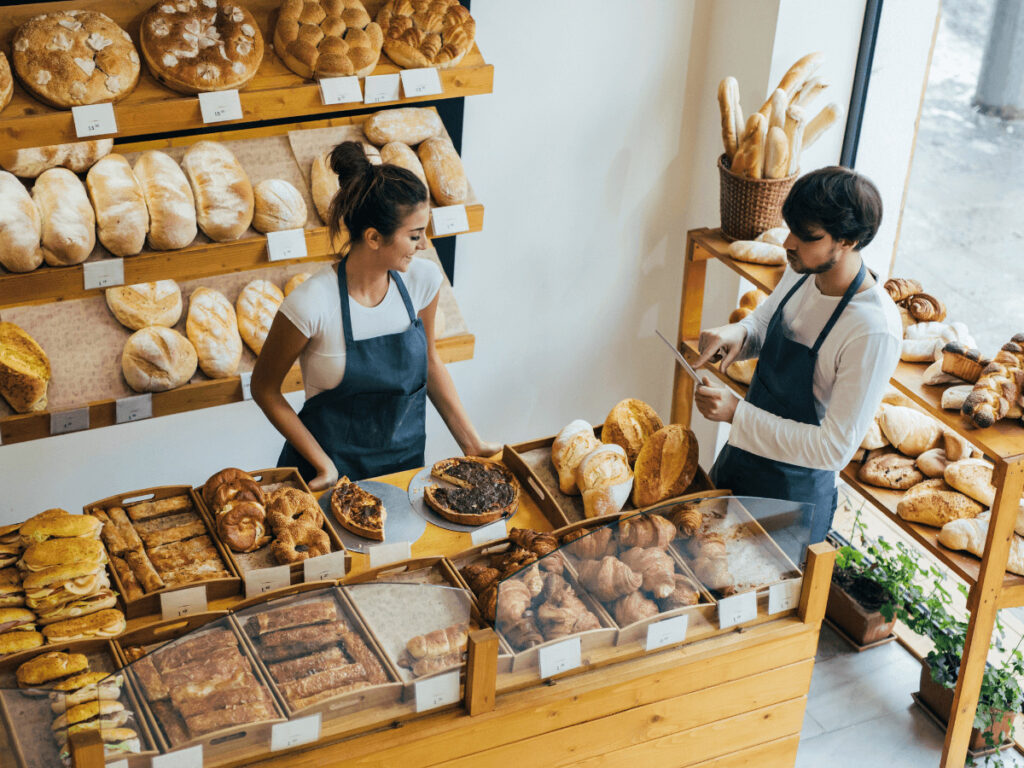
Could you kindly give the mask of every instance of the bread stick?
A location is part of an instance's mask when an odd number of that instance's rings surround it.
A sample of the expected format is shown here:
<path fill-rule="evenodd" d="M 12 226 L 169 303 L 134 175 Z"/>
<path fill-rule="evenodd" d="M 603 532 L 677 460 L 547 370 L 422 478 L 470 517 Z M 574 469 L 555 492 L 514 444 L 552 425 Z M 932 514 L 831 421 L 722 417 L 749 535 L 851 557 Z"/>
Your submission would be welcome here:
<path fill-rule="evenodd" d="M 769 129 L 766 140 L 764 172 L 764 178 L 773 179 L 785 178 L 788 174 L 790 165 L 789 144 L 785 132 L 781 127 L 773 125 Z"/>
<path fill-rule="evenodd" d="M 841 107 L 835 103 L 831 103 L 827 105 L 808 123 L 804 133 L 803 144 L 804 148 L 811 146 L 820 136 L 823 132 L 842 117 L 843 111 Z"/>
<path fill-rule="evenodd" d="M 739 136 L 734 111 L 734 105 L 738 103 L 738 84 L 735 78 L 730 76 L 725 78 L 720 82 L 718 90 L 718 99 L 720 110 L 723 145 L 725 153 L 729 160 L 733 159 L 738 148 Z"/>

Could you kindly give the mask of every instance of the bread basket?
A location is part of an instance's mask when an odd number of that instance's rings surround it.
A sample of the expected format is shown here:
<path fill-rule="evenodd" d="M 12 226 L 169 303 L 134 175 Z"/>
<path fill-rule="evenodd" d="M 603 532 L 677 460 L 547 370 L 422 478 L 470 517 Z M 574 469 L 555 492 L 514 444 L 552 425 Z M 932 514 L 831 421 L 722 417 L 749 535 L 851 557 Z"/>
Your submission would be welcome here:
<path fill-rule="evenodd" d="M 720 179 L 720 215 L 722 235 L 731 240 L 752 240 L 766 230 L 783 224 L 781 208 L 797 177 L 797 173 L 781 179 L 753 179 L 735 174 L 728 168 L 728 161 L 723 153 L 718 160 Z"/>

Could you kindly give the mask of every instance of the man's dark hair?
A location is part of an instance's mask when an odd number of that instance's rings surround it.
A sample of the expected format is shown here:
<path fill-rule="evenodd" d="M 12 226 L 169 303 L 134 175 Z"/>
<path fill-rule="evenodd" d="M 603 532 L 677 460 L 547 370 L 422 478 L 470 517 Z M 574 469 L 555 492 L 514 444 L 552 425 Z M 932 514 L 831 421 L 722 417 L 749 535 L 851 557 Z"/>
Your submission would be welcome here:
<path fill-rule="evenodd" d="M 797 180 L 783 204 L 782 213 L 786 223 L 795 236 L 805 241 L 815 240 L 812 231 L 822 228 L 835 239 L 855 243 L 854 250 L 860 250 L 869 244 L 876 234 L 882 219 L 882 201 L 877 188 L 869 179 L 847 168 L 833 166 L 812 171 Z"/>

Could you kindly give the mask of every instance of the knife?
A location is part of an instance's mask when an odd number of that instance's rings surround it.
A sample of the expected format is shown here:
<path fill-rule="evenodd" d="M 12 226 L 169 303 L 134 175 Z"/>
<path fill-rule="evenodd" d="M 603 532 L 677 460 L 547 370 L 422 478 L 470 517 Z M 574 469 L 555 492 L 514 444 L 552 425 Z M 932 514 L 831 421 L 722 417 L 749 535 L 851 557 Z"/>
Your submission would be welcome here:
<path fill-rule="evenodd" d="M 657 330 L 656 333 L 672 351 L 676 357 L 677 361 L 684 370 L 694 381 L 699 386 L 704 386 L 703 382 L 695 371 L 690 365 L 685 358 L 679 351 L 676 346 Z"/>

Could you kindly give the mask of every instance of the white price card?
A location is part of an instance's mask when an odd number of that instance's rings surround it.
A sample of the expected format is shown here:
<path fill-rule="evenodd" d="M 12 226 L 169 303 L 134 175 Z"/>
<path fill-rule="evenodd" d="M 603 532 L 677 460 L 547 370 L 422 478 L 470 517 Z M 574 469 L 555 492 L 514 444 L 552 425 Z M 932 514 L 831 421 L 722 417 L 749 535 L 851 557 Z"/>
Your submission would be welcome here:
<path fill-rule="evenodd" d="M 508 535 L 507 528 L 507 522 L 503 517 L 502 519 L 476 529 L 471 534 L 472 544 L 476 546 L 504 538 Z"/>
<path fill-rule="evenodd" d="M 422 712 L 458 702 L 460 698 L 460 671 L 457 669 L 450 672 L 426 679 L 418 681 L 414 684 L 415 705 L 416 712 Z"/>
<path fill-rule="evenodd" d="M 117 133 L 117 126 L 112 103 L 102 103 L 90 105 L 72 107 L 72 115 L 77 137 L 81 138 L 113 134 Z"/>
<path fill-rule="evenodd" d="M 451 206 L 437 207 L 431 209 L 432 235 L 437 237 L 469 231 L 469 225 L 467 212 L 464 205 L 460 204 Z"/>
<path fill-rule="evenodd" d="M 145 393 L 139 395 L 118 399 L 115 404 L 115 422 L 119 424 L 147 419 L 153 417 L 153 410 L 152 393 Z"/>
<path fill-rule="evenodd" d="M 124 272 L 124 260 L 120 257 L 83 263 L 83 281 L 85 290 L 97 289 L 123 285 L 125 281 Z"/>
<path fill-rule="evenodd" d="M 168 620 L 205 612 L 207 608 L 207 600 L 206 587 L 203 585 L 160 594 L 162 620 Z"/>
<path fill-rule="evenodd" d="M 768 614 L 772 615 L 791 610 L 799 604 L 802 586 L 802 580 L 792 580 L 769 586 Z"/>
<path fill-rule="evenodd" d="M 198 95 L 202 119 L 205 124 L 243 119 L 243 114 L 238 89 L 199 93 Z"/>
<path fill-rule="evenodd" d="M 558 643 L 539 649 L 539 665 L 541 678 L 547 678 L 579 667 L 582 663 L 580 637 L 574 637 Z"/>
<path fill-rule="evenodd" d="M 344 550 L 310 558 L 303 560 L 304 582 L 335 580 L 342 578 L 346 575 L 346 562 L 345 558 L 346 552 Z"/>
<path fill-rule="evenodd" d="M 128 760 L 120 760 L 112 763 L 107 763 L 105 768 L 129 768 Z"/>
<path fill-rule="evenodd" d="M 719 602 L 719 628 L 724 629 L 754 620 L 757 616 L 757 592 L 752 590 L 741 594 L 723 598 Z"/>
<path fill-rule="evenodd" d="M 90 424 L 89 411 L 88 407 L 84 407 L 65 411 L 50 413 L 50 435 L 57 435 L 89 429 Z"/>
<path fill-rule="evenodd" d="M 202 744 L 176 751 L 171 752 L 161 755 L 155 755 L 152 757 L 151 768 L 203 768 L 203 746 Z"/>
<path fill-rule="evenodd" d="M 670 645 L 685 641 L 688 625 L 688 615 L 681 615 L 653 623 L 648 625 L 645 644 L 645 651 L 652 651 Z"/>
<path fill-rule="evenodd" d="M 363 96 L 358 77 L 354 76 L 342 77 L 321 78 L 319 82 L 323 105 L 330 105 L 362 102 Z"/>
<path fill-rule="evenodd" d="M 398 561 L 411 558 L 411 543 L 406 541 L 392 543 L 369 546 L 366 550 L 370 560 L 370 567 L 374 568 L 389 564 Z"/>
<path fill-rule="evenodd" d="M 317 741 L 320 737 L 321 723 L 321 713 L 316 714 L 272 725 L 271 736 L 271 751 L 277 751 Z"/>
<path fill-rule="evenodd" d="M 289 586 L 291 573 L 289 564 L 251 570 L 244 573 L 246 599 Z"/>
<path fill-rule="evenodd" d="M 239 375 L 242 397 L 243 401 L 252 400 L 251 387 L 252 371 L 249 372 L 241 372 Z"/>
<path fill-rule="evenodd" d="M 400 78 L 398 73 L 382 75 L 369 76 L 365 78 L 363 103 L 368 104 L 374 104 L 399 100 Z"/>
<path fill-rule="evenodd" d="M 291 229 L 267 233 L 267 240 L 268 260 L 275 261 L 303 258 L 307 256 L 305 233 L 303 229 Z"/>
<path fill-rule="evenodd" d="M 432 67 L 401 70 L 400 74 L 404 98 L 411 98 L 439 94 L 443 92 L 442 86 L 437 69 Z"/>

